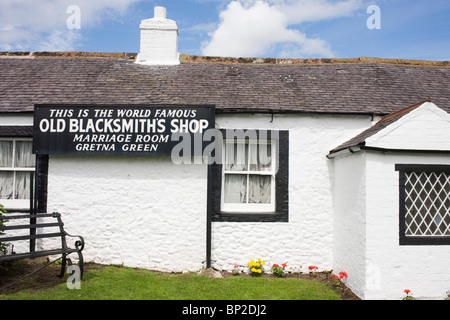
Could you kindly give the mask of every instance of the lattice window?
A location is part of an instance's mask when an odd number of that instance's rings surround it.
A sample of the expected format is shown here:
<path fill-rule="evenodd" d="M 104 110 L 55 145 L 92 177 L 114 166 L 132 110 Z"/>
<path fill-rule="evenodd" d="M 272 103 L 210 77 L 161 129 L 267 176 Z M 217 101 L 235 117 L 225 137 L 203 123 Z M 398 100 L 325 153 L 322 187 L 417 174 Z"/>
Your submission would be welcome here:
<path fill-rule="evenodd" d="M 450 173 L 438 172 L 410 172 L 406 173 L 405 190 L 406 194 L 405 203 L 406 214 L 405 218 L 406 228 L 405 236 L 450 236 Z"/>
<path fill-rule="evenodd" d="M 450 244 L 450 166 L 426 165 L 421 166 L 417 165 L 397 165 L 397 169 L 400 173 L 400 231 L 401 243 L 406 244 Z M 428 241 L 421 242 L 424 238 Z"/>

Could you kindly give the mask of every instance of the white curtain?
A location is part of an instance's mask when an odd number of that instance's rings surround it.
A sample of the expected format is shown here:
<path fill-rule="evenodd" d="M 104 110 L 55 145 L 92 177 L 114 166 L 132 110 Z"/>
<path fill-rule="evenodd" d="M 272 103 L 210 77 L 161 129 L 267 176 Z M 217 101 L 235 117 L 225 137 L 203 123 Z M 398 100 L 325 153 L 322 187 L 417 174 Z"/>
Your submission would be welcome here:
<path fill-rule="evenodd" d="M 33 168 L 35 164 L 35 157 L 32 153 L 32 142 L 26 141 L 0 141 L 0 168 Z M 13 171 L 15 169 L 10 169 L 11 171 L 0 171 L 0 199 L 28 199 L 29 197 L 31 180 L 29 171 Z"/>
<path fill-rule="evenodd" d="M 272 176 L 264 176 L 250 175 L 249 180 L 249 203 L 262 203 L 266 204 L 271 203 L 271 182 Z"/>
<path fill-rule="evenodd" d="M 15 167 L 26 168 L 31 168 L 35 166 L 35 157 L 32 153 L 32 143 L 27 141 L 18 141 L 16 142 L 15 151 Z"/>
<path fill-rule="evenodd" d="M 247 203 L 247 175 L 237 175 L 227 174 L 225 177 L 224 203 Z"/>
<path fill-rule="evenodd" d="M 13 188 L 14 174 L 15 173 L 11 172 L 0 171 L 0 199 L 13 199 Z"/>
<path fill-rule="evenodd" d="M 11 141 L 0 141 L 0 167 L 12 167 L 13 151 L 13 142 Z"/>
<path fill-rule="evenodd" d="M 29 199 L 30 197 L 30 172 L 16 172 L 15 187 L 15 199 Z"/>
<path fill-rule="evenodd" d="M 250 171 L 270 171 L 272 162 L 271 151 L 271 145 L 266 143 L 254 143 L 250 145 L 250 154 L 249 152 L 250 160 Z"/>
<path fill-rule="evenodd" d="M 226 143 L 225 158 L 225 171 L 247 171 L 248 155 L 248 145 L 245 143 Z"/>
<path fill-rule="evenodd" d="M 225 174 L 224 189 L 224 199 L 225 203 L 271 203 L 271 197 L 272 175 L 251 175 L 243 173 L 241 174 Z M 225 146 L 225 172 L 235 171 L 251 171 L 256 172 L 261 171 L 266 172 L 271 170 L 272 163 L 271 154 L 271 145 L 264 143 L 227 143 Z"/>

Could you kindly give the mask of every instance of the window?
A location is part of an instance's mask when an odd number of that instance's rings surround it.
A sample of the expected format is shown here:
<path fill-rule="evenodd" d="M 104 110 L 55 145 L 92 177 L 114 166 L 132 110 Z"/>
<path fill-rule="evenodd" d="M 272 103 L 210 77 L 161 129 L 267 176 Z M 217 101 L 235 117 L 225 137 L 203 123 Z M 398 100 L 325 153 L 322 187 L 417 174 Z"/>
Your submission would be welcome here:
<path fill-rule="evenodd" d="M 407 245 L 431 245 L 450 244 L 450 166 L 444 165 L 397 165 L 395 170 L 400 171 L 400 244 Z"/>
<path fill-rule="evenodd" d="M 222 182 L 222 212 L 254 212 L 259 213 L 275 211 L 275 197 L 276 141 L 272 140 L 256 141 L 258 140 L 234 140 L 225 140 L 223 149 L 224 159 Z"/>
<path fill-rule="evenodd" d="M 22 139 L 2 138 L 0 141 L 0 203 L 10 209 L 25 209 L 30 207 L 30 199 L 31 185 L 33 182 L 33 174 L 35 170 L 35 157 L 32 153 L 32 141 L 28 139 Z"/>
<path fill-rule="evenodd" d="M 213 221 L 256 221 L 263 222 L 288 221 L 288 131 L 240 130 L 222 130 L 221 140 L 216 147 L 221 149 L 221 163 L 213 164 L 209 176 L 211 180 L 209 196 L 212 203 L 211 209 Z"/>

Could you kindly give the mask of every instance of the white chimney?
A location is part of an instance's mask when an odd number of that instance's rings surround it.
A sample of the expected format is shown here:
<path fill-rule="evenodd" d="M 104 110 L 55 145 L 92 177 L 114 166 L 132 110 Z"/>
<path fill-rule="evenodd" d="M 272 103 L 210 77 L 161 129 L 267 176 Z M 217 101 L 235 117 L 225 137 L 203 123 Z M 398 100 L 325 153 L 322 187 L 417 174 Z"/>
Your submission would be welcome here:
<path fill-rule="evenodd" d="M 147 65 L 180 65 L 178 49 L 178 28 L 176 22 L 166 18 L 166 8 L 158 6 L 154 8 L 154 18 L 141 21 L 140 29 L 141 31 L 140 48 L 140 52 L 137 57 L 136 63 Z"/>

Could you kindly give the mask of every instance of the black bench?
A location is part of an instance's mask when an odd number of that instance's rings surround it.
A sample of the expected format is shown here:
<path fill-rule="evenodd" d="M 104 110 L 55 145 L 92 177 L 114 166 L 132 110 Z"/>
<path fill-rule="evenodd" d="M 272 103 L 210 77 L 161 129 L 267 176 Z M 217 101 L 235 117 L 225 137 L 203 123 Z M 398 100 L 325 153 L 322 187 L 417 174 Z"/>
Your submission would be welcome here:
<path fill-rule="evenodd" d="M 67 261 L 69 265 L 73 264 L 67 256 L 72 253 L 77 253 L 79 258 L 80 278 L 82 280 L 83 270 L 83 260 L 82 251 L 84 247 L 84 239 L 80 236 L 72 236 L 65 231 L 63 222 L 59 213 L 46 213 L 33 215 L 27 214 L 15 214 L 6 216 L 4 215 L 0 216 L 0 220 L 6 220 L 8 221 L 22 219 L 28 220 L 26 224 L 10 225 L 5 225 L 0 227 L 0 231 L 4 231 L 24 229 L 28 229 L 31 231 L 26 235 L 19 235 L 15 236 L 7 235 L 0 236 L 0 242 L 6 244 L 18 241 L 28 240 L 33 242 L 37 239 L 48 238 L 54 238 L 59 237 L 61 242 L 56 249 L 42 250 L 32 250 L 30 245 L 30 252 L 22 253 L 17 253 L 11 252 L 4 255 L 0 256 L 0 263 L 3 262 L 28 258 L 34 258 L 46 256 L 61 255 L 61 258 L 54 261 L 62 260 L 61 272 L 59 276 L 63 278 Z M 80 239 L 75 241 L 75 248 L 68 248 L 66 240 L 66 236 L 71 237 L 77 237 Z M 41 233 L 36 233 L 37 229 L 45 231 L 45 229 L 51 227 L 59 227 L 59 232 Z M 53 218 L 55 222 L 45 223 L 40 223 L 36 222 L 41 218 Z"/>

